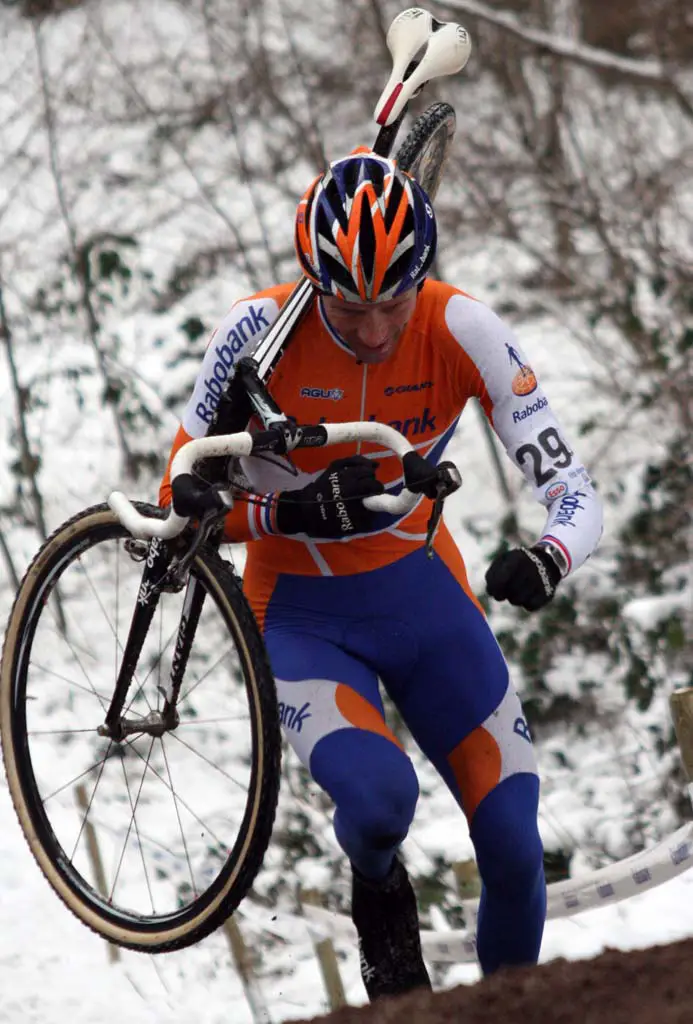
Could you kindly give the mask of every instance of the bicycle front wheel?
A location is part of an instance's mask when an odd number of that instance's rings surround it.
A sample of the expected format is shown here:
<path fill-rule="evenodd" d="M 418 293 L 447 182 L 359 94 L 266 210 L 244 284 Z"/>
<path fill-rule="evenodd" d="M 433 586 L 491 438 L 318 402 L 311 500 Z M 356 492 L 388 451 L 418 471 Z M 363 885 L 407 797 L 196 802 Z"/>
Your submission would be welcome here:
<path fill-rule="evenodd" d="M 398 150 L 395 159 L 400 168 L 413 176 L 421 185 L 431 200 L 435 198 L 442 176 L 445 163 L 456 128 L 456 115 L 452 106 L 444 102 L 437 102 L 432 104 L 414 120 L 411 128 Z"/>
<path fill-rule="evenodd" d="M 152 725 L 162 704 L 176 649 L 180 670 L 179 638 L 188 621 L 190 586 L 161 593 L 135 668 L 125 707 L 130 732 L 117 741 L 103 728 L 135 608 L 141 597 L 142 569 L 150 555 L 149 543 L 133 540 L 105 504 L 88 509 L 59 528 L 37 554 L 22 583 L 9 619 L 0 671 L 0 704 L 3 753 L 10 790 L 19 821 L 38 865 L 61 899 L 84 923 L 114 943 L 152 953 L 184 948 L 210 933 L 232 913 L 253 882 L 270 839 L 279 788 L 280 731 L 274 683 L 258 628 L 231 568 L 211 549 L 200 548 L 188 572 L 196 593 L 196 626 L 189 630 L 190 647 L 177 706 L 178 724 L 162 731 Z"/>

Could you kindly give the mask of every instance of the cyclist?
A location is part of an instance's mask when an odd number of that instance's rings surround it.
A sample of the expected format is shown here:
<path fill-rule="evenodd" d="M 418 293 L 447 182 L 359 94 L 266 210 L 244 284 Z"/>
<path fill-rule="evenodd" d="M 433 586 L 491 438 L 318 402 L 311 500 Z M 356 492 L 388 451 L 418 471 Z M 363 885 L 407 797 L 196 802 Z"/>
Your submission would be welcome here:
<path fill-rule="evenodd" d="M 400 460 L 373 444 L 297 450 L 290 458 L 248 459 L 242 468 L 262 502 L 235 506 L 227 516 L 226 535 L 234 541 L 250 541 L 243 584 L 265 638 L 276 681 L 284 730 L 297 755 L 335 804 L 334 831 L 352 866 L 352 915 L 359 937 L 362 976 L 370 999 L 430 984 L 422 957 L 415 895 L 398 852 L 413 818 L 419 790 L 412 762 L 385 720 L 379 680 L 421 749 L 447 784 L 467 818 L 482 883 L 476 947 L 484 974 L 505 966 L 537 962 L 547 906 L 542 847 L 537 822 L 539 783 L 530 733 L 501 652 L 467 579 L 463 559 L 444 523 L 437 529 L 432 560 L 424 547 L 431 502 L 423 495 L 410 513 L 401 517 L 367 511 L 361 498 L 402 487 Z M 469 398 L 477 398 L 510 457 L 546 509 L 546 526 L 534 545 L 507 550 L 491 563 L 485 579 L 490 596 L 534 612 L 551 600 L 561 580 L 589 558 L 603 529 L 601 504 L 509 327 L 485 305 L 454 286 L 427 278 L 436 252 L 435 214 L 423 189 L 391 161 L 359 149 L 334 163 L 312 183 L 298 206 L 295 234 L 298 262 L 317 292 L 317 301 L 299 325 L 271 380 L 272 394 L 281 408 L 301 422 L 375 420 L 395 425 L 435 467 Z M 212 337 L 172 450 L 206 433 L 237 359 L 253 351 L 293 288 L 287 283 L 237 302 Z M 162 505 L 171 501 L 168 472 L 160 489 Z"/>

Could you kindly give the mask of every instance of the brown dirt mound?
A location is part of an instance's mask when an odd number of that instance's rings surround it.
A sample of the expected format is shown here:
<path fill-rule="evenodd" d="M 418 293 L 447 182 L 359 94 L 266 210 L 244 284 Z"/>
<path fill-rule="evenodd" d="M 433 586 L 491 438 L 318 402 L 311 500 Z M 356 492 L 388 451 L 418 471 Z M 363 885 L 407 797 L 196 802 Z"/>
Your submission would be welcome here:
<path fill-rule="evenodd" d="M 504 971 L 470 986 L 461 986 L 441 993 L 417 992 L 358 1008 L 345 1008 L 312 1021 L 333 1024 L 625 1024 L 691 1024 L 693 1020 L 693 938 L 678 943 L 625 953 L 611 950 L 592 960 L 582 961 L 557 960 L 538 967 Z"/>

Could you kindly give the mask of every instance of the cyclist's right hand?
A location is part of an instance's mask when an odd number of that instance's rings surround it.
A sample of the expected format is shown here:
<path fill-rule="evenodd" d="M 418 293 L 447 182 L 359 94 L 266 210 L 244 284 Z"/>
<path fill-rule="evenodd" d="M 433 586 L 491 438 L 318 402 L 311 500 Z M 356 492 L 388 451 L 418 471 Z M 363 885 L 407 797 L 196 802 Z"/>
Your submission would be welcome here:
<path fill-rule="evenodd" d="M 172 482 L 172 502 L 174 510 L 178 515 L 194 518 L 201 518 L 205 513 L 213 511 L 220 512 L 227 510 L 229 506 L 222 496 L 222 490 L 226 489 L 227 485 L 211 485 L 205 482 L 199 483 L 191 474 L 183 473 L 176 477 Z"/>
<path fill-rule="evenodd" d="M 336 539 L 367 531 L 372 525 L 375 514 L 363 505 L 363 498 L 383 494 L 384 486 L 375 476 L 379 463 L 361 456 L 354 456 L 335 460 L 313 481 L 301 489 L 279 492 L 274 498 L 274 519 L 277 533 L 288 534 L 304 533 L 309 536 L 322 539 Z"/>

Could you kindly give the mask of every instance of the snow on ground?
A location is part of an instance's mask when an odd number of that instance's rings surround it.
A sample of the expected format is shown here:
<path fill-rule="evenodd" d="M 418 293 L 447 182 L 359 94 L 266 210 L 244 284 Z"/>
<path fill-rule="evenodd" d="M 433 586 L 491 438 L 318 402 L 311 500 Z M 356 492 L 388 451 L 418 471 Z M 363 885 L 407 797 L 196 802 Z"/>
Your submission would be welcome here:
<path fill-rule="evenodd" d="M 0 979 L 3 989 L 0 1024 L 114 1024 L 125 1019 L 131 1024 L 187 1024 L 192 1019 L 201 1024 L 252 1024 L 253 1020 L 239 978 L 232 967 L 221 931 L 189 950 L 155 957 L 123 950 L 119 961 L 111 965 L 104 942 L 74 919 L 49 888 L 32 860 L 11 808 L 5 781 L 0 788 L 0 897 L 2 924 L 0 931 Z M 606 948 L 642 948 L 693 936 L 693 871 L 629 901 L 547 924 L 541 961 L 557 958 L 580 959 L 596 956 Z M 263 977 L 261 983 L 270 1021 L 275 1024 L 328 1011 L 323 988 L 308 934 L 302 922 L 283 920 L 270 926 L 284 931 L 288 940 L 282 953 L 274 956 L 273 967 L 288 970 L 285 978 Z M 355 950 L 339 943 L 341 973 L 350 1004 L 364 1003 Z M 479 975 L 475 965 L 462 965 L 450 971 L 445 986 L 474 983 Z M 243 927 L 250 944 L 257 933 L 258 916 L 254 913 Z"/>

